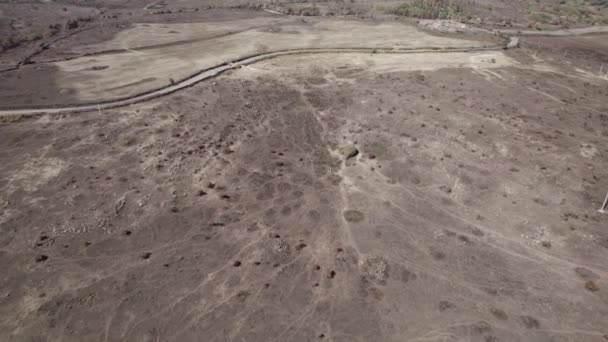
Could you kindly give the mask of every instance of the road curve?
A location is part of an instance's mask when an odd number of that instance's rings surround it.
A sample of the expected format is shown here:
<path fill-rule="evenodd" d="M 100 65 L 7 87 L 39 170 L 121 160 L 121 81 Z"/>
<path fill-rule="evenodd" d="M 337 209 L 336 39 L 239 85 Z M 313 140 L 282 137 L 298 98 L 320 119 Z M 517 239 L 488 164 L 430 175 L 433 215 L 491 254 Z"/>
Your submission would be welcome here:
<path fill-rule="evenodd" d="M 285 50 L 252 55 L 218 65 L 195 73 L 172 84 L 128 97 L 89 103 L 59 105 L 53 106 L 25 108 L 0 108 L 0 117 L 9 116 L 26 116 L 42 114 L 68 113 L 100 110 L 126 106 L 146 101 L 170 94 L 205 80 L 211 79 L 228 70 L 234 69 L 261 61 L 285 55 L 331 53 L 380 53 L 403 54 L 426 53 L 469 52 L 498 50 L 506 48 L 502 45 L 465 48 L 428 48 L 406 49 L 371 48 L 316 48 Z"/>
<path fill-rule="evenodd" d="M 598 26 L 594 26 L 575 28 L 567 29 L 549 30 L 545 31 L 533 30 L 511 29 L 497 29 L 496 31 L 501 34 L 511 36 L 515 35 L 520 36 L 527 36 L 550 37 L 559 37 L 580 36 L 589 35 L 604 34 L 608 33 L 608 25 Z"/>

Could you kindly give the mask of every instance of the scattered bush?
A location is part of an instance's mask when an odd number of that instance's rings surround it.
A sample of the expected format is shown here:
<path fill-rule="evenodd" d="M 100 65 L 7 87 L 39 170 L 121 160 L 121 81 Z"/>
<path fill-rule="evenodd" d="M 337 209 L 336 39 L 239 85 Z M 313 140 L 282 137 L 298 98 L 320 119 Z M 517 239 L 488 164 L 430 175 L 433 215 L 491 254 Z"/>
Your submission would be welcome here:
<path fill-rule="evenodd" d="M 590 3 L 593 6 L 604 7 L 608 7 L 608 0 L 591 0 Z"/>
<path fill-rule="evenodd" d="M 296 15 L 305 16 L 318 16 L 322 15 L 321 11 L 318 6 L 306 7 L 300 7 L 291 6 L 287 7 L 276 7 L 272 9 L 275 10 L 284 14 L 289 15 L 293 15 L 298 16 Z"/>
<path fill-rule="evenodd" d="M 390 14 L 408 17 L 413 17 L 423 19 L 451 19 L 463 16 L 464 12 L 460 6 L 452 4 L 451 1 L 445 0 L 415 0 L 411 3 L 403 4 L 399 6 L 386 8 L 384 10 L 385 13 Z"/>
<path fill-rule="evenodd" d="M 2 51 L 6 51 L 14 48 L 19 46 L 20 44 L 20 42 L 16 40 L 12 37 L 9 37 L 7 40 L 0 43 L 0 47 L 2 48 Z"/>
<path fill-rule="evenodd" d="M 561 0 L 559 3 L 552 6 L 539 5 L 538 3 L 531 2 L 528 11 L 530 20 L 541 23 L 556 25 L 568 25 L 572 23 L 599 24 L 604 24 L 608 23 L 608 16 L 605 12 L 605 9 L 608 8 L 608 0 Z"/>
<path fill-rule="evenodd" d="M 66 24 L 66 29 L 68 30 L 72 30 L 78 28 L 79 24 L 78 20 L 76 19 L 70 19 Z"/>

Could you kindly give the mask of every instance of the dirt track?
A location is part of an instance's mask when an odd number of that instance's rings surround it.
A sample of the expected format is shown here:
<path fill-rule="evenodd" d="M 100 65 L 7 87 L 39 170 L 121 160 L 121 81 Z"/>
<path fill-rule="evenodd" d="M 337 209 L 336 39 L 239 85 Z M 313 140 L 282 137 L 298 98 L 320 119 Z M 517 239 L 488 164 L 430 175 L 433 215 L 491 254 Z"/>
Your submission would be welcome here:
<path fill-rule="evenodd" d="M 98 28 L 90 27 L 80 33 L 63 37 L 31 59 L 35 65 L 22 65 L 19 70 L 5 71 L 1 76 L 7 87 L 0 87 L 1 111 L 6 115 L 9 108 L 19 115 L 45 112 L 54 113 L 63 111 L 104 109 L 140 102 L 178 90 L 229 69 L 231 64 L 237 66 L 288 53 L 316 53 L 354 50 L 385 53 L 438 51 L 478 51 L 498 49 L 500 40 L 469 36 L 464 39 L 449 39 L 432 36 L 407 25 L 390 23 L 363 23 L 351 20 L 328 20 L 312 19 L 300 21 L 282 17 L 265 17 L 202 23 L 160 25 L 156 24 L 138 24 L 105 42 L 93 44 L 74 44 L 71 37 L 81 37 Z M 555 32 L 501 31 L 505 34 L 569 36 L 604 32 L 607 27 L 599 26 L 589 28 Z M 348 30 L 352 35 L 343 35 L 340 30 Z M 476 30 L 488 34 L 493 32 Z"/>
<path fill-rule="evenodd" d="M 438 48 L 434 49 L 412 49 L 408 50 L 368 48 L 348 49 L 306 49 L 270 52 L 253 56 L 238 60 L 227 62 L 212 68 L 198 72 L 191 76 L 162 88 L 131 96 L 124 98 L 109 100 L 87 104 L 68 104 L 49 107 L 28 108 L 20 109 L 0 109 L 0 116 L 7 115 L 28 115 L 48 113 L 48 114 L 70 112 L 76 112 L 107 109 L 130 105 L 160 97 L 191 86 L 199 82 L 213 78 L 228 70 L 239 68 L 261 61 L 282 56 L 290 55 L 309 54 L 332 53 L 381 53 L 400 54 L 429 53 L 433 54 L 440 53 L 454 53 L 463 52 L 472 53 L 486 51 L 497 51 L 503 49 L 502 45 L 494 47 L 451 48 L 445 49 Z"/>

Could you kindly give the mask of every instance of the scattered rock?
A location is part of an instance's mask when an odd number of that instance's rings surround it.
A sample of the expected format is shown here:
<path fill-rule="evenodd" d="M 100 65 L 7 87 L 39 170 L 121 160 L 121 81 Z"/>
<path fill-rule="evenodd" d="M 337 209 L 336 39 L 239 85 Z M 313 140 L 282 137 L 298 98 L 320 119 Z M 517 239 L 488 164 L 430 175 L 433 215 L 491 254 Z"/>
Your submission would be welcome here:
<path fill-rule="evenodd" d="M 495 308 L 491 308 L 490 311 L 494 317 L 495 317 L 500 320 L 507 320 L 508 318 L 507 314 L 502 310 Z"/>
<path fill-rule="evenodd" d="M 520 45 L 519 37 L 510 37 L 508 44 L 506 45 L 506 49 L 509 49 L 518 48 Z"/>
<path fill-rule="evenodd" d="M 358 150 L 354 145 L 348 144 L 346 145 L 342 145 L 338 147 L 338 153 L 346 160 L 347 160 L 354 157 L 358 155 L 359 151 Z"/>
<path fill-rule="evenodd" d="M 420 20 L 418 25 L 424 28 L 441 32 L 458 33 L 463 33 L 466 31 L 475 31 L 475 28 L 467 26 L 466 24 L 457 21 L 451 20 Z"/>
<path fill-rule="evenodd" d="M 104 70 L 109 68 L 109 66 L 107 65 L 100 65 L 98 66 L 93 66 L 89 68 L 89 70 L 98 71 Z"/>
<path fill-rule="evenodd" d="M 359 222 L 363 221 L 365 217 L 363 213 L 357 210 L 347 210 L 343 213 L 344 219 L 348 222 Z"/>
<path fill-rule="evenodd" d="M 456 306 L 452 303 L 448 301 L 440 301 L 438 305 L 438 308 L 440 312 L 442 312 L 448 309 L 455 307 Z"/>
<path fill-rule="evenodd" d="M 484 334 L 491 331 L 492 330 L 492 326 L 488 323 L 484 321 L 479 321 L 469 325 L 470 331 L 475 334 L 478 335 Z"/>
<path fill-rule="evenodd" d="M 239 291 L 237 294 L 237 298 L 242 301 L 246 300 L 250 295 L 250 292 L 246 291 Z"/>
<path fill-rule="evenodd" d="M 406 283 L 410 281 L 411 280 L 413 280 L 417 279 L 417 275 L 413 272 L 407 269 L 408 268 L 403 268 L 400 273 L 400 280 L 404 283 Z"/>
<path fill-rule="evenodd" d="M 525 327 L 529 329 L 537 329 L 541 326 L 540 325 L 539 321 L 535 318 L 531 316 L 521 316 L 521 320 Z"/>
<path fill-rule="evenodd" d="M 599 279 L 599 276 L 594 272 L 584 267 L 577 267 L 576 266 L 575 271 L 577 274 L 579 276 L 584 279 Z"/>
<path fill-rule="evenodd" d="M 152 253 L 150 252 L 145 252 L 141 254 L 141 258 L 145 260 L 150 258 Z"/>
<path fill-rule="evenodd" d="M 444 185 L 442 185 L 438 188 L 442 191 L 448 194 L 450 194 L 452 191 L 453 190 L 449 187 Z"/>
<path fill-rule="evenodd" d="M 472 229 L 472 233 L 476 236 L 481 237 L 485 235 L 485 233 L 480 229 L 476 227 L 473 227 Z"/>
<path fill-rule="evenodd" d="M 593 292 L 595 292 L 599 290 L 599 288 L 595 282 L 590 280 L 585 283 L 585 288 L 590 291 Z"/>
<path fill-rule="evenodd" d="M 463 235 L 458 235 L 458 240 L 466 244 L 470 243 L 470 239 L 467 236 Z"/>
<path fill-rule="evenodd" d="M 55 240 L 55 239 L 43 234 L 43 235 L 40 236 L 38 240 L 35 244 L 35 247 L 48 247 L 54 244 Z"/>
<path fill-rule="evenodd" d="M 114 213 L 115 215 L 119 215 L 125 205 L 127 200 L 125 196 L 123 196 L 115 203 L 114 208 Z"/>
<path fill-rule="evenodd" d="M 43 254 L 42 254 L 35 256 L 35 261 L 38 262 L 43 262 L 47 260 L 48 260 L 48 256 Z"/>
<path fill-rule="evenodd" d="M 442 260 L 446 258 L 446 254 L 440 251 L 431 251 L 431 253 L 432 257 L 436 260 Z"/>

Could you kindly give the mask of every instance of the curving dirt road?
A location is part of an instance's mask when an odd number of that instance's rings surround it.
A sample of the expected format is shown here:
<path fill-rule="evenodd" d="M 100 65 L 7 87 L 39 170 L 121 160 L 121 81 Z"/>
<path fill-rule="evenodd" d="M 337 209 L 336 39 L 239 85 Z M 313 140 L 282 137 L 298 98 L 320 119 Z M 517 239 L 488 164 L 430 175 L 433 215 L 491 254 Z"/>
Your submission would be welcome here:
<path fill-rule="evenodd" d="M 495 50 L 514 47 L 509 43 L 503 45 L 475 47 L 420 47 L 398 48 L 359 47 L 351 48 L 340 47 L 328 48 L 304 48 L 284 49 L 276 51 L 259 53 L 221 63 L 211 67 L 196 72 L 173 83 L 145 91 L 141 91 L 127 96 L 114 97 L 107 100 L 84 102 L 85 103 L 22 107 L 10 107 L 0 108 L 0 116 L 31 115 L 46 113 L 78 112 L 107 109 L 129 105 L 149 100 L 178 91 L 197 83 L 214 77 L 226 71 L 268 59 L 286 55 L 353 52 L 358 53 L 386 53 L 399 54 L 457 52 L 469 52 Z M 500 30 L 499 33 L 506 39 L 512 39 L 518 36 L 574 36 L 594 34 L 600 34 L 608 30 L 607 26 L 545 32 L 510 30 Z M 117 53 L 116 49 L 104 52 Z M 190 39 L 178 43 L 194 41 Z M 172 45 L 176 42 L 161 45 Z M 148 49 L 153 46 L 141 48 Z"/>
<path fill-rule="evenodd" d="M 364 48 L 342 48 L 324 49 L 318 48 L 300 49 L 277 51 L 259 54 L 223 63 L 214 67 L 197 72 L 186 78 L 176 82 L 170 85 L 132 96 L 94 103 L 74 104 L 68 104 L 61 106 L 53 106 L 34 108 L 30 108 L 0 109 L 0 116 L 17 115 L 34 115 L 48 113 L 79 112 L 107 109 L 125 106 L 149 100 L 172 93 L 191 86 L 199 82 L 213 78 L 226 71 L 255 63 L 264 60 L 286 55 L 305 54 L 334 53 L 376 53 L 399 54 L 427 53 L 488 51 L 504 49 L 504 46 L 490 46 L 488 47 L 451 48 L 394 49 Z"/>

